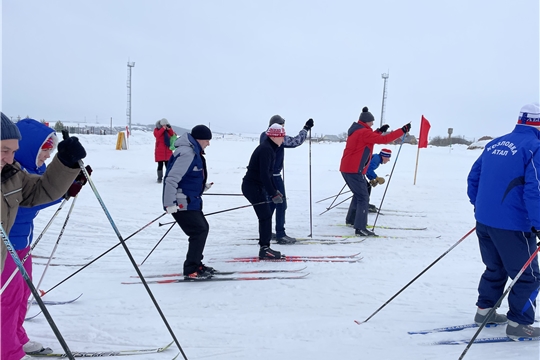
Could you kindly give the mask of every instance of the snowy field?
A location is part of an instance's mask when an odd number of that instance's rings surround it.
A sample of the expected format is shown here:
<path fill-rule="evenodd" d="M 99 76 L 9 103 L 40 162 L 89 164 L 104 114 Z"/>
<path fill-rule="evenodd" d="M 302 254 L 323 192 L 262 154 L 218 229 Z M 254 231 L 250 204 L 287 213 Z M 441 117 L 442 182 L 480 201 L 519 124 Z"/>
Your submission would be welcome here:
<path fill-rule="evenodd" d="M 377 234 L 391 236 L 350 244 L 272 245 L 287 255 L 345 255 L 361 252 L 362 261 L 355 263 L 229 263 L 226 258 L 258 255 L 257 236 L 257 220 L 252 208 L 247 208 L 209 216 L 210 231 L 205 251 L 205 263 L 222 271 L 265 269 L 296 269 L 305 266 L 306 279 L 255 281 L 158 284 L 150 286 L 188 359 L 326 359 L 458 359 L 465 345 L 437 346 L 428 344 L 436 340 L 470 338 L 476 329 L 425 335 L 408 335 L 407 331 L 471 323 L 476 310 L 477 284 L 483 270 L 475 234 L 471 235 L 367 323 L 358 326 L 353 320 L 364 320 L 475 226 L 472 208 L 466 196 L 466 179 L 469 169 L 482 150 L 468 150 L 464 147 L 421 149 L 416 185 L 413 185 L 417 148 L 404 144 L 398 158 L 399 146 L 390 146 L 393 152 L 391 162 L 378 168 L 378 176 L 388 176 L 398 160 L 382 207 L 389 210 L 376 224 L 399 227 L 428 227 L 423 231 L 376 229 Z M 73 304 L 47 307 L 72 350 L 83 351 L 135 349 L 161 347 L 173 340 L 142 285 L 122 285 L 136 273 L 123 248 L 119 247 L 46 295 L 44 300 L 65 300 L 84 294 Z M 92 166 L 94 183 L 122 236 L 126 238 L 163 213 L 161 202 L 162 186 L 156 183 L 156 165 L 153 158 L 154 140 L 152 134 L 137 132 L 130 139 L 130 150 L 115 151 L 115 136 L 80 135 L 88 154 L 85 163 Z M 339 192 L 344 182 L 338 170 L 344 143 L 307 145 L 298 148 L 286 150 L 285 179 L 289 205 L 286 228 L 289 236 L 305 237 L 310 233 L 309 158 L 311 153 L 313 208 L 313 237 L 353 234 L 353 229 L 342 226 L 349 201 L 320 216 L 331 201 L 315 202 Z M 53 261 L 60 264 L 84 264 L 118 243 L 118 238 L 90 187 L 86 186 L 79 195 Z M 235 136 L 212 140 L 207 152 L 208 180 L 215 183 L 210 193 L 238 194 L 250 155 L 258 143 L 256 133 L 251 138 Z M 181 272 L 187 246 L 186 236 L 176 225 L 140 269 L 145 275 Z M 538 343 L 473 344 L 465 359 L 540 359 Z M 126 242 L 136 261 L 140 263 L 170 227 L 157 224 L 172 221 L 172 216 L 166 215 Z M 61 353 L 61 348 L 44 317 L 40 315 L 24 324 L 30 337 Z M 49 256 L 71 204 L 70 199 L 34 251 L 36 255 Z M 248 204 L 241 196 L 205 196 L 204 211 L 208 213 Z M 46 291 L 80 267 L 55 266 L 49 268 L 40 288 Z M 36 221 L 35 239 L 55 212 L 56 206 L 41 212 Z M 135 359 L 171 359 L 179 352 L 175 346 L 160 354 L 140 355 Z M 379 206 L 386 184 L 373 189 L 371 203 Z M 504 327 L 483 330 L 481 336 L 504 336 Z M 34 267 L 35 283 L 45 267 L 37 263 Z M 47 260 L 35 258 L 33 262 L 44 264 Z M 39 307 L 33 306 L 29 314 L 37 313 Z M 392 215 L 390 209 L 404 211 Z M 506 299 L 502 310 L 507 311 Z"/>

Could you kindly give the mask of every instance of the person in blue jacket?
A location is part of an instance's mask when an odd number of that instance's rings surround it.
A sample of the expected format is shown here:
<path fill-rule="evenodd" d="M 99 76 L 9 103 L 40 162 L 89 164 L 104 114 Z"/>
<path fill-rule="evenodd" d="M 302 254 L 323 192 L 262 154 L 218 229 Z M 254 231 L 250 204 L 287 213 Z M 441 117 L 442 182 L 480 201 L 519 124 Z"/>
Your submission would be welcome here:
<path fill-rule="evenodd" d="M 478 290 L 477 311 L 474 322 L 481 324 L 503 294 L 508 277 L 514 279 L 537 249 L 536 237 L 540 238 L 540 109 L 539 103 L 522 106 L 517 124 L 512 132 L 490 141 L 474 164 L 468 176 L 468 196 L 475 210 L 476 228 L 482 260 L 486 268 L 480 280 Z M 509 309 L 506 316 L 493 312 L 487 323 L 507 323 L 506 335 L 515 341 L 521 337 L 540 337 L 540 328 L 531 326 L 534 322 L 535 315 L 536 299 L 540 286 L 540 271 L 536 255 L 512 287 L 508 297 Z"/>
<path fill-rule="evenodd" d="M 168 163 L 164 180 L 162 200 L 164 210 L 171 215 L 189 238 L 189 243 L 185 261 L 183 265 L 183 272 L 185 280 L 202 280 L 211 278 L 216 269 L 207 266 L 202 263 L 204 249 L 209 230 L 209 225 L 202 211 L 203 205 L 202 196 L 203 192 L 209 189 L 212 184 L 207 184 L 207 170 L 204 150 L 209 145 L 212 138 L 211 130 L 204 125 L 197 125 L 189 133 L 185 133 L 178 138 L 174 144 L 176 148 Z"/>
<path fill-rule="evenodd" d="M 21 135 L 18 149 L 15 154 L 15 159 L 20 165 L 22 170 L 30 174 L 44 175 L 46 168 L 45 161 L 50 158 L 58 143 L 58 139 L 54 130 L 34 119 L 27 118 L 17 122 L 16 125 Z M 52 351 L 48 348 L 44 348 L 42 344 L 29 339 L 23 326 L 24 319 L 26 315 L 28 301 L 31 293 L 22 276 L 17 275 L 10 281 L 23 283 L 22 290 L 16 293 L 11 292 L 9 283 L 1 297 L 2 315 L 2 324 L 15 324 L 17 336 L 24 352 L 28 354 L 45 354 Z M 62 197 L 52 202 L 29 208 L 23 207 L 19 208 L 13 225 L 9 233 L 10 240 L 20 259 L 30 253 L 30 248 L 33 238 L 34 225 L 33 221 L 41 209 L 54 205 L 62 201 Z M 79 181 L 70 187 L 65 197 L 76 196 L 82 186 Z M 30 254 L 23 265 L 31 278 L 32 275 L 32 258 Z M 4 273 L 2 277 L 2 284 L 7 283 L 10 273 Z M 80 180 L 81 173 L 76 180 Z M 16 288 L 12 284 L 11 288 Z"/>
<path fill-rule="evenodd" d="M 390 158 L 392 153 L 390 149 L 384 148 L 377 154 L 373 154 L 366 175 L 368 179 L 368 194 L 371 195 L 372 188 L 380 184 L 384 184 L 385 180 L 384 177 L 379 177 L 375 171 L 381 164 L 385 164 L 390 161 Z M 377 212 L 378 210 L 375 205 L 369 204 L 369 212 Z"/>
<path fill-rule="evenodd" d="M 275 162 L 274 162 L 272 178 L 276 188 L 282 195 L 283 203 L 271 204 L 272 214 L 275 210 L 276 217 L 275 232 L 276 241 L 280 244 L 292 244 L 296 242 L 296 239 L 288 236 L 285 232 L 285 214 L 287 207 L 287 203 L 284 180 L 283 179 L 282 174 L 284 163 L 285 148 L 295 148 L 301 145 L 306 141 L 307 133 L 314 125 L 313 119 L 308 119 L 303 127 L 297 135 L 293 137 L 286 135 L 281 146 L 277 147 L 275 154 Z M 285 125 L 285 119 L 278 115 L 271 116 L 269 123 L 269 127 L 274 124 Z M 260 136 L 260 144 L 262 144 L 268 137 L 265 130 Z"/>

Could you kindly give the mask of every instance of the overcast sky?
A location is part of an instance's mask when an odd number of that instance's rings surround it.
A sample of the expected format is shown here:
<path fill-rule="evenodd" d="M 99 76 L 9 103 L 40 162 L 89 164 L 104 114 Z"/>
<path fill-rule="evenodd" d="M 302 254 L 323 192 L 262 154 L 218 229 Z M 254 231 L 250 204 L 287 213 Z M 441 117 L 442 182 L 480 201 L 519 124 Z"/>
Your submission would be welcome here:
<path fill-rule="evenodd" d="M 279 114 L 285 118 L 287 132 L 295 134 L 311 116 L 315 121 L 314 134 L 335 134 L 344 133 L 357 118 L 363 106 L 369 106 L 379 126 L 383 89 L 382 73 L 389 73 L 385 120 L 393 129 L 412 121 L 412 134 L 418 135 L 421 115 L 425 115 L 432 125 L 430 136 L 447 136 L 448 127 L 454 128 L 453 135 L 463 135 L 471 140 L 484 135 L 499 136 L 513 129 L 522 105 L 539 100 L 539 0 L 407 0 L 277 0 L 214 0 L 204 1 L 154 0 L 2 0 L 2 111 L 12 117 L 27 115 L 36 119 L 89 122 L 125 124 L 127 103 L 127 61 L 136 62 L 132 72 L 132 123 L 150 124 L 164 117 L 177 126 L 188 128 L 204 122 L 216 131 L 257 133 L 267 128 L 271 115 Z"/>

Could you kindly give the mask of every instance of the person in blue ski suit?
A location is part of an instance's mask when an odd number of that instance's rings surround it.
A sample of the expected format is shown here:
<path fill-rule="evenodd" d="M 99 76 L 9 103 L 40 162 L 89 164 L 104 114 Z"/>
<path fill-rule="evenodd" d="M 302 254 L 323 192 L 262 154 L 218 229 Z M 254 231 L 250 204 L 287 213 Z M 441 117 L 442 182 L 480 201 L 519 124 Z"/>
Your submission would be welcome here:
<path fill-rule="evenodd" d="M 314 125 L 313 119 L 306 120 L 306 122 L 302 130 L 295 137 L 285 135 L 282 145 L 278 147 L 275 152 L 275 160 L 273 170 L 273 179 L 274 185 L 278 191 L 282 194 L 283 202 L 276 204 L 272 203 L 271 206 L 272 214 L 275 210 L 276 216 L 276 225 L 275 223 L 276 239 L 279 244 L 291 244 L 296 242 L 296 239 L 288 236 L 285 232 L 285 214 L 287 206 L 285 187 L 282 175 L 284 160 L 285 148 L 295 148 L 301 145 L 306 141 L 307 133 Z M 273 115 L 269 122 L 269 127 L 276 123 L 284 126 L 285 120 L 279 115 Z M 268 137 L 265 130 L 260 136 L 260 144 L 262 144 Z"/>
<path fill-rule="evenodd" d="M 366 176 L 368 180 L 367 187 L 368 185 L 368 194 L 371 195 L 372 188 L 380 184 L 384 184 L 385 180 L 384 178 L 377 175 L 375 171 L 381 164 L 385 164 L 390 161 L 391 153 L 392 153 L 390 149 L 384 148 L 377 154 L 373 154 L 367 171 Z M 375 205 L 369 204 L 369 212 L 377 212 L 377 209 Z"/>
<path fill-rule="evenodd" d="M 16 152 L 14 158 L 19 163 L 22 170 L 30 174 L 44 175 L 46 168 L 45 161 L 50 158 L 56 148 L 58 140 L 54 130 L 34 119 L 26 118 L 15 123 L 22 137 L 19 143 L 19 148 Z M 29 340 L 23 325 L 26 314 L 27 306 L 31 293 L 22 276 L 18 272 L 11 282 L 20 284 L 8 284 L 5 291 L 0 298 L 2 310 L 2 324 L 11 324 L 10 328 L 16 328 L 16 336 L 25 353 L 38 353 L 46 351 L 41 343 Z M 62 197 L 52 202 L 32 207 L 19 207 L 15 221 L 9 233 L 9 237 L 16 252 L 21 260 L 28 254 L 28 258 L 23 265 L 31 278 L 32 276 L 32 258 L 30 254 L 30 246 L 33 240 L 34 220 L 40 210 L 61 202 Z M 76 196 L 81 187 L 73 184 L 69 189 L 66 195 Z M 2 274 L 2 285 L 7 284 L 11 275 L 11 271 Z M 11 264 L 13 260 L 8 257 L 7 261 Z M 11 291 L 10 287 L 14 290 L 18 288 L 20 291 Z"/>
<path fill-rule="evenodd" d="M 477 312 L 474 322 L 481 323 L 503 294 L 508 277 L 514 279 L 537 249 L 536 241 L 540 228 L 540 106 L 536 103 L 523 106 L 517 124 L 512 132 L 490 141 L 474 164 L 468 176 L 468 196 L 475 210 L 476 226 L 482 260 L 486 267 L 479 284 L 478 291 Z M 512 287 L 508 297 L 509 309 L 506 316 L 494 312 L 487 322 L 494 323 L 504 323 L 508 318 L 507 335 L 513 339 L 540 336 L 540 328 L 530 326 L 534 323 L 536 300 L 540 286 L 540 272 L 536 255 Z"/>
<path fill-rule="evenodd" d="M 209 230 L 209 225 L 202 211 L 203 206 L 202 193 L 210 188 L 211 184 L 207 184 L 207 170 L 204 150 L 209 145 L 212 138 L 211 130 L 204 125 L 197 125 L 189 133 L 185 133 L 178 138 L 174 144 L 176 148 L 168 163 L 164 180 L 162 200 L 164 210 L 170 213 L 189 239 L 188 251 L 183 266 L 183 272 L 185 280 L 202 280 L 210 278 L 215 272 L 214 268 L 206 266 L 202 263 L 204 249 Z"/>

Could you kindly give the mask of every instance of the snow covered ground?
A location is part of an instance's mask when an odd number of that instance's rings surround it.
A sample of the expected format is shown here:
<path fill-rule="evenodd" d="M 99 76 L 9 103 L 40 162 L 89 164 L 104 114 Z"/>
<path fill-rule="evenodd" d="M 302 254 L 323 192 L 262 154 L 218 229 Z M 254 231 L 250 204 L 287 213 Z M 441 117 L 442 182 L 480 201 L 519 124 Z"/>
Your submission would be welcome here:
<path fill-rule="evenodd" d="M 428 227 L 423 231 L 377 229 L 377 233 L 394 237 L 373 239 L 351 244 L 272 246 L 289 255 L 341 255 L 361 252 L 362 261 L 355 263 L 230 263 L 223 261 L 238 256 L 257 256 L 256 241 L 246 239 L 257 237 L 257 220 L 252 208 L 247 208 L 209 216 L 210 232 L 205 251 L 205 262 L 219 270 L 296 269 L 305 265 L 308 276 L 301 280 L 284 280 L 186 283 L 151 285 L 151 289 L 189 359 L 458 359 L 465 345 L 441 346 L 428 345 L 435 340 L 471 338 L 475 330 L 425 335 L 408 335 L 407 331 L 470 323 L 474 316 L 478 281 L 483 269 L 474 232 L 466 239 L 368 322 L 358 326 L 353 320 L 365 320 L 392 296 L 474 227 L 473 212 L 466 195 L 466 176 L 480 150 L 466 150 L 466 146 L 421 149 L 416 184 L 413 185 L 417 148 L 405 144 L 399 153 L 399 146 L 392 146 L 392 161 L 378 169 L 379 176 L 388 176 L 397 161 L 382 208 L 400 210 L 405 213 L 380 216 L 376 224 L 401 227 Z M 81 351 L 134 349 L 158 347 L 169 343 L 172 339 L 143 286 L 120 284 L 137 274 L 121 246 L 45 296 L 45 300 L 64 300 L 85 293 L 78 301 L 70 305 L 50 306 L 49 310 L 71 349 Z M 115 151 L 116 136 L 80 135 L 89 155 L 84 161 L 95 169 L 91 178 L 124 239 L 161 214 L 161 185 L 156 183 L 156 165 L 153 158 L 154 140 L 152 134 L 135 132 L 128 151 Z M 353 230 L 343 226 L 348 201 L 320 216 L 331 201 L 315 202 L 339 192 L 344 182 L 338 170 L 344 143 L 306 143 L 299 148 L 286 150 L 285 179 L 289 204 L 286 229 L 290 236 L 305 237 L 310 233 L 309 158 L 311 153 L 313 208 L 313 238 L 331 234 L 352 234 Z M 54 263 L 84 264 L 119 242 L 118 238 L 90 187 L 86 186 L 79 195 L 55 256 Z M 213 140 L 207 151 L 209 181 L 214 182 L 211 193 L 240 194 L 241 180 L 258 135 Z M 187 246 L 186 236 L 176 225 L 140 269 L 145 275 L 181 272 Z M 474 344 L 467 354 L 466 359 L 539 359 L 539 343 Z M 169 228 L 156 222 L 126 242 L 136 261 L 141 262 Z M 60 352 L 61 348 L 44 317 L 40 315 L 25 325 L 30 337 Z M 51 253 L 71 203 L 70 199 L 33 253 L 44 256 Z M 204 211 L 208 213 L 248 204 L 241 196 L 205 196 Z M 55 266 L 49 268 L 40 289 L 47 290 L 76 270 L 77 266 Z M 55 206 L 41 213 L 36 220 L 36 238 L 55 211 Z M 174 347 L 161 354 L 141 355 L 136 359 L 172 359 L 179 351 Z M 379 206 L 386 184 L 373 189 L 371 203 Z M 480 336 L 503 336 L 503 328 L 484 329 Z M 36 283 L 45 266 L 34 265 Z M 173 219 L 167 214 L 158 221 L 167 222 Z M 37 312 L 39 307 L 33 305 L 30 314 Z M 34 259 L 34 263 L 45 263 L 45 259 Z"/>

